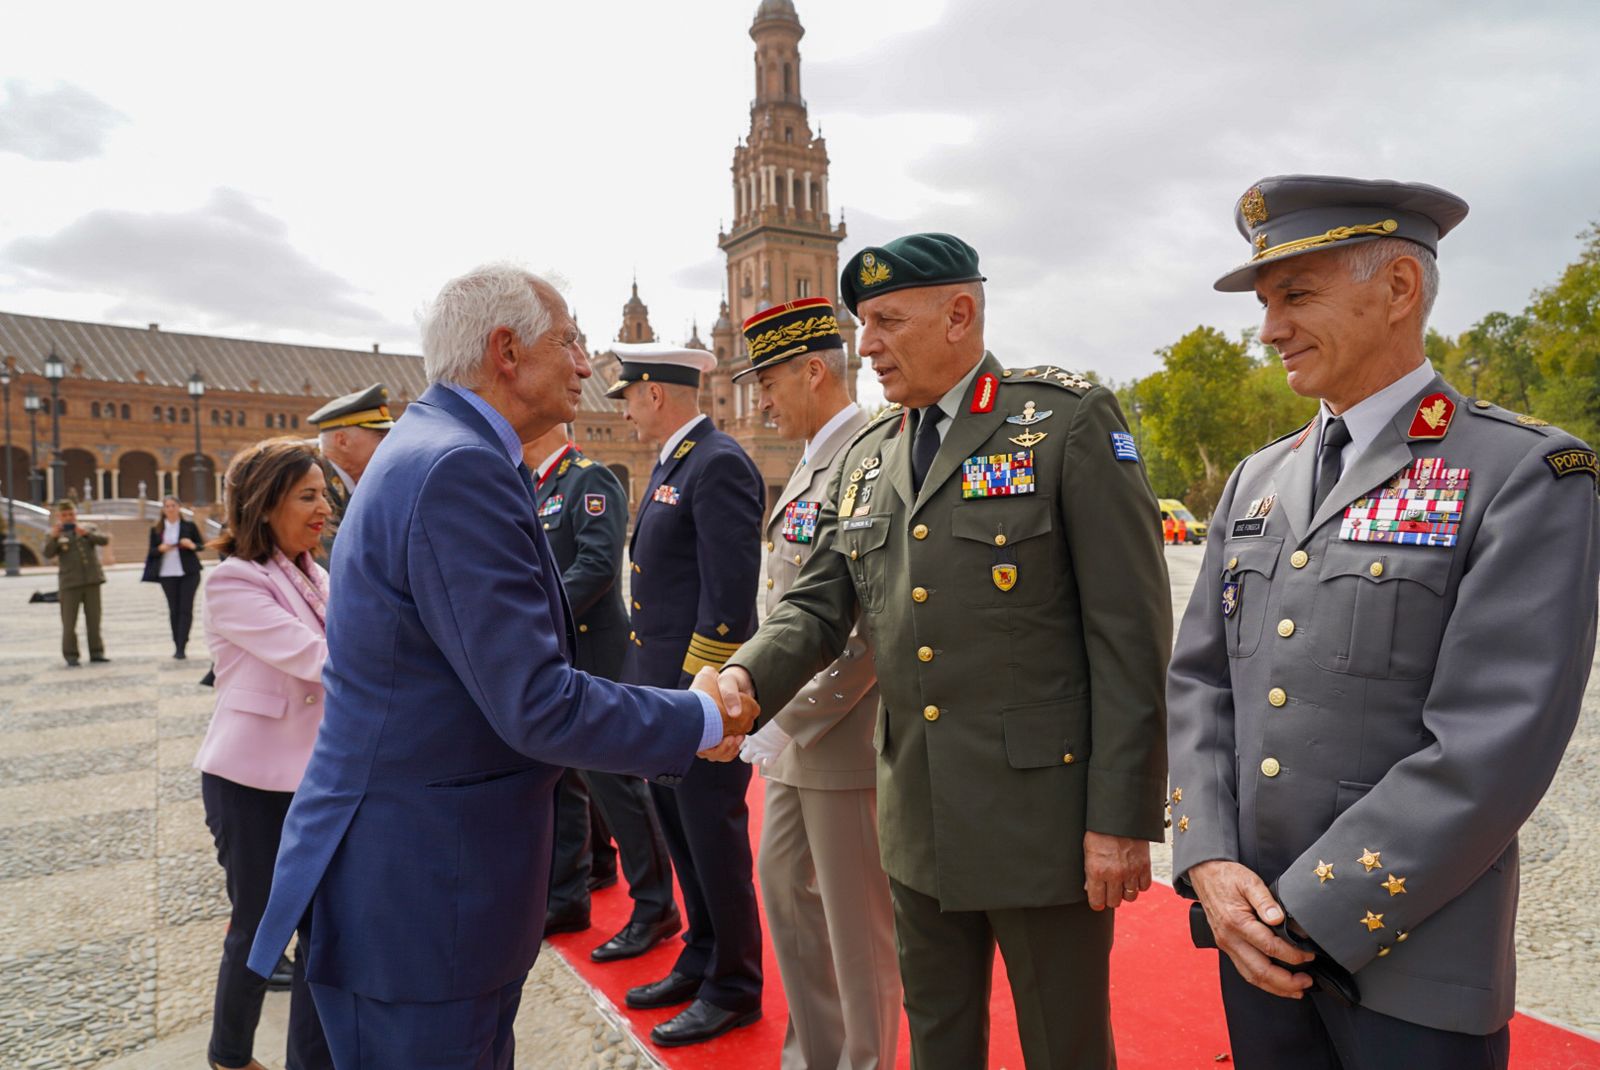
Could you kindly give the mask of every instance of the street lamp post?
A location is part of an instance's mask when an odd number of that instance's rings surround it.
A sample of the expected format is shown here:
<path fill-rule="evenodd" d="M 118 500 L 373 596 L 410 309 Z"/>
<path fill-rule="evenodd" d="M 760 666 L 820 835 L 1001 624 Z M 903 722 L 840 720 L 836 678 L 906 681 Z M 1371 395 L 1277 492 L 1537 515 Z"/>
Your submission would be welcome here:
<path fill-rule="evenodd" d="M 37 504 L 43 501 L 42 474 L 39 467 L 37 455 L 38 451 L 37 422 L 38 413 L 42 407 L 42 401 L 31 384 L 26 389 L 24 399 L 24 408 L 29 420 L 30 446 L 29 455 L 29 479 L 30 501 Z"/>
<path fill-rule="evenodd" d="M 5 448 L 5 481 L 7 508 L 6 529 L 4 544 L 4 567 L 6 576 L 16 576 L 20 574 L 20 550 L 16 535 L 14 465 L 10 401 L 11 375 L 9 365 L 0 365 L 0 389 L 3 393 Z"/>
<path fill-rule="evenodd" d="M 65 365 L 55 353 L 52 346 L 45 363 L 45 375 L 51 387 L 52 447 L 50 493 L 62 497 L 66 492 L 65 463 L 61 453 L 60 438 L 60 407 L 59 392 L 60 382 L 65 374 Z"/>
<path fill-rule="evenodd" d="M 193 422 L 195 433 L 195 456 L 193 470 L 195 485 L 194 505 L 208 504 L 208 496 L 203 491 L 204 470 L 201 453 L 201 415 L 200 403 L 207 387 L 200 373 L 197 369 L 189 379 L 187 385 L 188 393 L 193 400 L 194 408 Z"/>

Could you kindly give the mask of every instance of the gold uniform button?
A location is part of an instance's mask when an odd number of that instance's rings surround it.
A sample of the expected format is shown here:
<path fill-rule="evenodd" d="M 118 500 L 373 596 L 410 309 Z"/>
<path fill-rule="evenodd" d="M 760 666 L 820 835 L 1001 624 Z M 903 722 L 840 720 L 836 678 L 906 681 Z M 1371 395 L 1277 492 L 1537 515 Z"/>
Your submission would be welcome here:
<path fill-rule="evenodd" d="M 927 538 L 929 530 L 925 524 L 918 524 L 913 528 L 912 533 L 913 537 L 918 540 L 923 540 Z"/>
<path fill-rule="evenodd" d="M 1007 538 L 1003 533 L 999 533 L 994 536 L 994 544 L 997 546 L 1003 546 L 1007 543 Z"/>
<path fill-rule="evenodd" d="M 913 588 L 911 594 L 914 601 L 918 603 L 925 603 L 930 595 L 926 588 L 918 586 Z"/>
<path fill-rule="evenodd" d="M 1474 402 L 1475 407 L 1479 409 L 1487 409 L 1491 407 L 1491 403 L 1481 399 Z"/>
<path fill-rule="evenodd" d="M 771 577 L 766 580 L 766 587 L 769 589 L 773 589 L 774 585 L 774 581 Z"/>
<path fill-rule="evenodd" d="M 1236 556 L 1230 558 L 1226 567 L 1231 570 L 1236 568 L 1238 564 L 1238 559 Z"/>
<path fill-rule="evenodd" d="M 1309 561 L 1309 555 L 1303 550 L 1297 550 L 1291 555 L 1290 562 L 1293 568 L 1299 569 L 1304 568 Z"/>
<path fill-rule="evenodd" d="M 1291 637 L 1294 633 L 1296 627 L 1295 623 L 1292 619 L 1286 618 L 1278 622 L 1277 631 L 1280 637 L 1287 638 Z"/>
<path fill-rule="evenodd" d="M 934 656 L 934 652 L 930 646 L 922 646 L 918 648 L 917 655 L 919 659 L 924 662 L 930 662 Z"/>
<path fill-rule="evenodd" d="M 1268 692 L 1268 702 L 1274 707 L 1281 707 L 1285 705 L 1287 701 L 1287 694 L 1282 688 L 1274 687 Z"/>
<path fill-rule="evenodd" d="M 1063 755 L 1063 763 L 1069 765 L 1075 763 L 1075 757 L 1073 753 L 1068 752 Z"/>
<path fill-rule="evenodd" d="M 859 558 L 859 552 L 855 549 L 851 549 L 850 556 L 851 560 L 855 560 Z"/>
<path fill-rule="evenodd" d="M 768 541 L 766 544 L 766 549 L 770 552 L 775 549 L 775 543 L 772 541 Z"/>
<path fill-rule="evenodd" d="M 550 522 L 544 522 L 542 526 L 544 530 L 550 530 Z"/>
<path fill-rule="evenodd" d="M 580 624 L 578 627 L 578 631 L 581 633 L 586 633 L 589 629 L 588 624 Z"/>
<path fill-rule="evenodd" d="M 1375 560 L 1369 567 L 1369 572 L 1374 578 L 1381 577 L 1384 571 L 1384 565 L 1380 562 Z"/>
<path fill-rule="evenodd" d="M 1281 772 L 1281 765 L 1278 760 L 1272 757 L 1268 757 L 1261 762 L 1260 767 L 1262 774 L 1270 778 L 1275 777 Z"/>
<path fill-rule="evenodd" d="M 635 599 L 632 604 L 634 609 L 637 610 L 643 609 L 642 608 L 641 604 Z"/>
<path fill-rule="evenodd" d="M 940 711 L 938 707 L 930 704 L 924 707 L 923 714 L 925 720 L 932 722 L 937 721 L 940 716 Z"/>
<path fill-rule="evenodd" d="M 803 558 L 801 554 L 797 553 L 794 558 L 794 563 L 798 565 L 803 563 Z M 855 553 L 856 552 L 852 551 L 852 558 L 855 558 Z"/>

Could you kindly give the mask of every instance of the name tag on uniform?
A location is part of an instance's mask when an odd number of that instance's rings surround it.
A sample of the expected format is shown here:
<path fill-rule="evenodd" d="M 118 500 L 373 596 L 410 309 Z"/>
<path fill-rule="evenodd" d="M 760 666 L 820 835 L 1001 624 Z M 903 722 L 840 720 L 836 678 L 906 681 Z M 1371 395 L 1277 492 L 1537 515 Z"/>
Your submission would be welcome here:
<path fill-rule="evenodd" d="M 1009 453 L 975 456 L 963 461 L 962 482 L 962 497 L 968 499 L 1018 495 L 1036 492 L 1036 487 L 1033 451 L 1024 449 Z"/>
<path fill-rule="evenodd" d="M 663 484 L 658 486 L 652 496 L 652 501 L 673 506 L 679 504 L 681 497 L 680 492 L 677 488 L 670 485 Z"/>
<path fill-rule="evenodd" d="M 789 542 L 802 543 L 809 543 L 813 541 L 820 512 L 820 502 L 812 501 L 793 501 L 786 506 L 781 531 L 783 538 Z"/>
<path fill-rule="evenodd" d="M 873 526 L 873 518 L 869 517 L 845 520 L 843 523 L 843 529 L 847 531 L 869 529 Z"/>
<path fill-rule="evenodd" d="M 1230 537 L 1236 538 L 1259 537 L 1264 534 L 1266 517 L 1251 517 L 1233 521 Z"/>
<path fill-rule="evenodd" d="M 553 494 L 540 507 L 537 514 L 541 517 L 547 517 L 556 515 L 562 510 L 563 504 L 563 496 L 560 494 Z"/>

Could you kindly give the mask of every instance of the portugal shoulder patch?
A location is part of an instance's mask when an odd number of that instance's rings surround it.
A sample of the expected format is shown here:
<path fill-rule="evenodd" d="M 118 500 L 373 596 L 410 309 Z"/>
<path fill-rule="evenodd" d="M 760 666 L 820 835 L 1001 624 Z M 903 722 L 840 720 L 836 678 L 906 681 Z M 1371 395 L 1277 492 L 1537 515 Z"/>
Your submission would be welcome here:
<path fill-rule="evenodd" d="M 1572 447 L 1551 452 L 1545 455 L 1545 460 L 1557 478 L 1575 474 L 1587 474 L 1600 483 L 1600 463 L 1594 450 L 1584 448 Z"/>

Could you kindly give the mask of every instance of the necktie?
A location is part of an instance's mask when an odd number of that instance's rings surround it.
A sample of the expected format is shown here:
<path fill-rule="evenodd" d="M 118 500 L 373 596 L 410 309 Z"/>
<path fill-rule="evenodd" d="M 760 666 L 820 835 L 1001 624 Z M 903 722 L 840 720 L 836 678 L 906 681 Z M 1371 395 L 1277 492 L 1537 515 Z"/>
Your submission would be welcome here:
<path fill-rule="evenodd" d="M 936 405 L 919 410 L 918 424 L 913 444 L 912 459 L 913 492 L 919 492 L 940 445 L 938 426 L 943 414 L 941 409 Z"/>
<path fill-rule="evenodd" d="M 517 470 L 521 478 L 527 487 L 531 497 L 537 502 L 537 487 L 529 468 L 524 462 L 517 465 Z"/>
<path fill-rule="evenodd" d="M 1313 514 L 1317 512 L 1340 478 L 1343 448 L 1353 440 L 1342 418 L 1335 417 L 1325 424 L 1322 437 L 1322 446 L 1314 495 Z"/>

